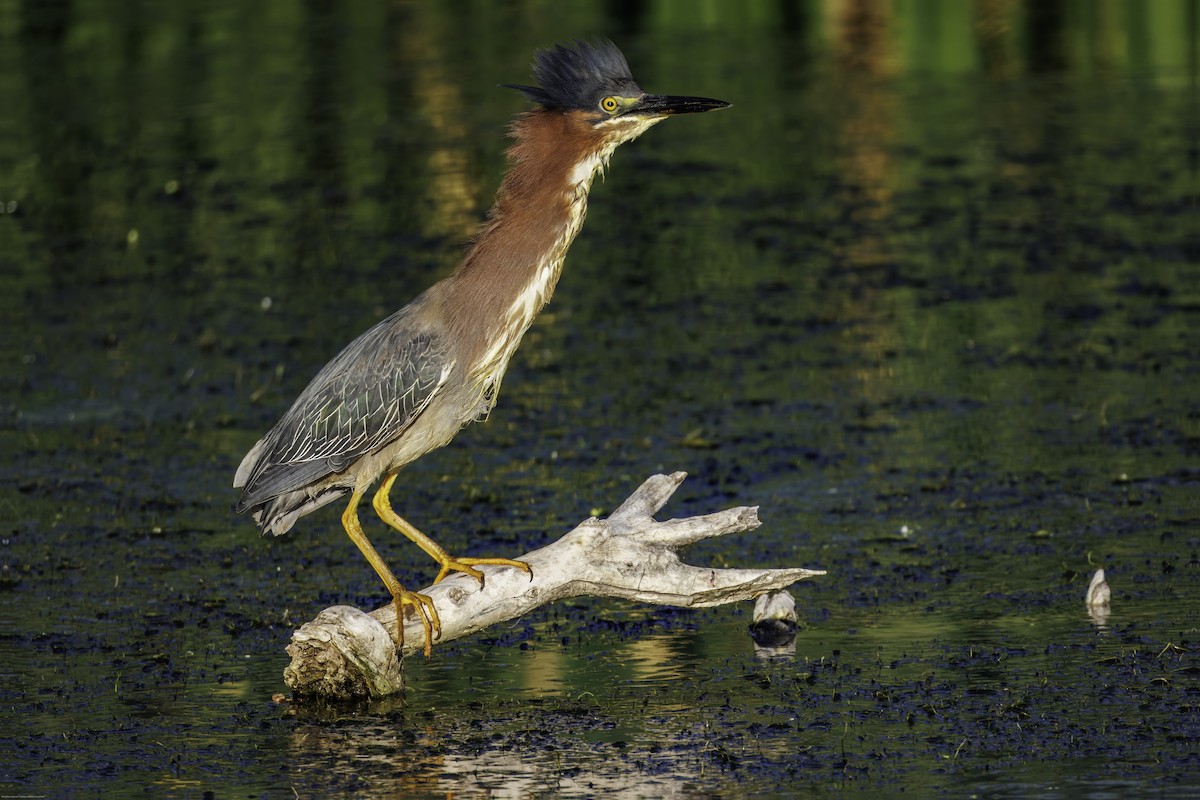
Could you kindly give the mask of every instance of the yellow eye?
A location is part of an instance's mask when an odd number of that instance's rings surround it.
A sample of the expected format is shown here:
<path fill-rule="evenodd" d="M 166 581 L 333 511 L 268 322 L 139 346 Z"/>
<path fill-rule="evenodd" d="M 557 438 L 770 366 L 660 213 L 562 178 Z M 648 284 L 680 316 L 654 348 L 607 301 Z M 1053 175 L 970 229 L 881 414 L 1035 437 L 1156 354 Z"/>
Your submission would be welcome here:
<path fill-rule="evenodd" d="M 600 101 L 600 105 L 601 109 L 610 114 L 614 113 L 619 109 L 620 105 L 616 97 L 611 96 L 607 96 Z"/>

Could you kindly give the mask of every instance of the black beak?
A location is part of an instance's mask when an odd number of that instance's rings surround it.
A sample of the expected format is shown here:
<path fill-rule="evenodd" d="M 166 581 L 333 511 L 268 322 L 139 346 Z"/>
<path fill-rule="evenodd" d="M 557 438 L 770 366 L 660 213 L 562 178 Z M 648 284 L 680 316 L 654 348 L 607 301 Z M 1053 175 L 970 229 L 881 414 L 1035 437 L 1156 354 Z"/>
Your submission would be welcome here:
<path fill-rule="evenodd" d="M 724 101 L 699 97 L 659 95 L 648 94 L 643 96 L 637 104 L 628 112 L 633 114 L 672 115 L 698 113 L 721 109 L 730 107 L 730 103 Z"/>

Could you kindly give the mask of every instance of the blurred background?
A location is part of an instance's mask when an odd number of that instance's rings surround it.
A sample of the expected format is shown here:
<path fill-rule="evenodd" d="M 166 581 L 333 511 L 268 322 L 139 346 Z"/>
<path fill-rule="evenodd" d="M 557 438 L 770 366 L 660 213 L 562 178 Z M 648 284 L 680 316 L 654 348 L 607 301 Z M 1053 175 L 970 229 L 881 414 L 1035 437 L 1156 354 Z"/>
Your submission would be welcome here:
<path fill-rule="evenodd" d="M 12 739 L 0 738 L 0 783 L 8 794 L 323 794 L 448 794 L 777 792 L 817 784 L 1032 797 L 1049 786 L 1186 795 L 1198 735 L 1184 658 L 1197 650 L 1200 505 L 1200 180 L 1197 0 L 826 0 L 822 2 L 77 2 L 0 4 L 0 470 L 3 703 L 13 714 Z M 762 506 L 759 532 L 690 549 L 692 564 L 820 567 L 830 574 L 794 588 L 805 627 L 784 659 L 758 660 L 745 630 L 749 608 L 679 611 L 580 599 L 410 661 L 407 699 L 332 715 L 275 704 L 290 631 L 329 604 L 382 605 L 382 586 L 326 510 L 274 541 L 234 514 L 233 469 L 320 367 L 352 338 L 454 268 L 501 180 L 507 121 L 528 103 L 501 83 L 526 83 L 535 49 L 599 35 L 615 41 L 647 91 L 725 98 L 731 110 L 665 122 L 613 156 L 553 300 L 518 350 L 492 418 L 407 470 L 393 495 L 398 510 L 457 554 L 512 556 L 553 540 L 589 514 L 605 514 L 654 471 L 691 473 L 664 515 L 683 516 L 740 504 Z M 422 554 L 367 524 L 403 582 L 418 587 L 433 577 Z M 1100 565 L 1114 588 L 1112 616 L 1088 618 L 1082 593 Z"/>

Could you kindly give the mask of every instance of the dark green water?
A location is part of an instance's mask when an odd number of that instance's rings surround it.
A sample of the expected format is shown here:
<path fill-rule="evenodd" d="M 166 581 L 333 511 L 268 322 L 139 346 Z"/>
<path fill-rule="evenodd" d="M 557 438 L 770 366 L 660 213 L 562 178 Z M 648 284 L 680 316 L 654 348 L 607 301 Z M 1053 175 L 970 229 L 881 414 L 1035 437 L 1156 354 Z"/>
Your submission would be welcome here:
<path fill-rule="evenodd" d="M 1030 797 L 1192 796 L 1200 786 L 1200 172 L 1196 2 L 946 3 L 697 6 L 426 4 L 173 4 L 165 8 L 27 3 L 1 9 L 0 174 L 0 507 L 3 511 L 0 794 L 59 796 L 692 796 L 858 792 Z M 806 626 L 784 658 L 757 658 L 746 632 L 749 607 L 688 611 L 594 601 L 564 604 L 407 662 L 408 695 L 380 706 L 330 710 L 276 704 L 290 631 L 330 604 L 381 605 L 383 589 L 327 509 L 273 541 L 231 511 L 233 469 L 317 369 L 345 343 L 451 269 L 500 180 L 504 124 L 525 103 L 495 84 L 525 81 L 534 48 L 599 33 L 616 40 L 647 89 L 727 98 L 730 111 L 667 122 L 616 153 L 552 304 L 523 342 L 493 417 L 407 470 L 396 504 L 456 553 L 513 556 L 553 539 L 595 510 L 612 508 L 651 473 L 684 469 L 692 475 L 665 511 L 679 517 L 736 505 L 761 506 L 761 530 L 689 550 L 693 564 L 821 567 L 829 575 L 792 588 Z M 377 543 L 406 584 L 428 582 L 432 565 L 373 525 Z M 1088 617 L 1081 598 L 1095 568 L 1107 569 L 1114 603 L 1102 624 Z"/>

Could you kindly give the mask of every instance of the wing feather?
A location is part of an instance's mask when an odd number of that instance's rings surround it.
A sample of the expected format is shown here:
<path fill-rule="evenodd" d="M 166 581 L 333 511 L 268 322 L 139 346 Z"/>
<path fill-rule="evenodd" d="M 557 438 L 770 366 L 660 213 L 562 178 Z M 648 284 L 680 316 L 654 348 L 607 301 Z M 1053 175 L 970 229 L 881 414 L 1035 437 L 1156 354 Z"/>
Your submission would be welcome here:
<path fill-rule="evenodd" d="M 440 391 L 453 364 L 441 335 L 415 325 L 415 303 L 393 314 L 357 338 L 319 372 L 265 439 L 256 464 L 252 467 L 238 507 L 239 511 L 258 505 L 273 497 L 302 488 L 344 469 L 358 459 L 382 448 L 405 431 Z"/>

